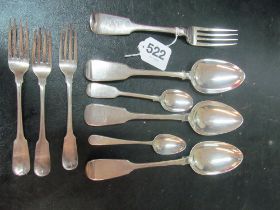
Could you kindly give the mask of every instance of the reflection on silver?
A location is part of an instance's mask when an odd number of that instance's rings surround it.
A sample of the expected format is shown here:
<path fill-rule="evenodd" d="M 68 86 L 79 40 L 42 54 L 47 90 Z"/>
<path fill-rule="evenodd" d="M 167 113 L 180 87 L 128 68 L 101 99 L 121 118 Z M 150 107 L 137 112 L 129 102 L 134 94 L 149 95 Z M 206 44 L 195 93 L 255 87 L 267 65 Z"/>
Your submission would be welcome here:
<path fill-rule="evenodd" d="M 193 100 L 191 96 L 185 92 L 181 91 L 182 90 L 170 89 L 166 90 L 160 95 L 162 96 L 152 95 L 148 95 L 136 93 L 128 92 L 121 91 L 116 88 L 112 86 L 96 83 L 89 83 L 87 87 L 87 92 L 88 96 L 95 98 L 115 98 L 119 96 L 125 96 L 139 98 L 146 99 L 158 102 L 160 102 L 163 108 L 168 111 L 173 112 L 184 112 L 189 110 L 193 105 Z"/>
<path fill-rule="evenodd" d="M 155 152 L 161 155 L 167 155 L 176 154 L 182 152 L 186 147 L 186 142 L 182 139 L 176 136 L 168 134 L 160 134 L 155 137 L 153 141 L 135 141 L 127 140 L 112 138 L 104 136 L 96 135 L 91 135 L 88 140 L 90 144 L 95 146 L 106 145 L 114 145 L 133 144 L 137 144 L 152 145 Z"/>
<path fill-rule="evenodd" d="M 190 125 L 194 131 L 201 135 L 208 135 L 208 136 L 221 134 L 229 132 L 234 130 L 241 126 L 243 122 L 243 118 L 241 114 L 231 107 L 225 104 L 219 102 L 213 101 L 203 101 L 196 104 L 193 108 L 190 113 L 183 114 L 161 115 L 157 114 L 153 114 L 135 113 L 129 112 L 124 108 L 105 105 L 99 104 L 91 104 L 86 107 L 84 115 L 85 120 L 88 125 L 97 126 L 101 126 L 119 124 L 124 123 L 130 120 L 140 119 L 161 120 L 170 120 L 189 121 Z"/>
<path fill-rule="evenodd" d="M 137 169 L 175 165 L 183 165 L 190 164 L 191 168 L 197 173 L 201 175 L 216 175 L 225 173 L 230 171 L 234 169 L 241 164 L 243 158 L 243 154 L 239 149 L 232 145 L 227 143 L 216 141 L 205 141 L 197 144 L 193 147 L 190 153 L 189 157 L 185 157 L 180 159 L 166 161 L 146 163 L 133 163 L 127 160 L 107 159 L 102 159 L 92 160 L 87 163 L 86 168 L 86 174 L 89 179 L 96 181 L 110 179 L 126 175 Z"/>
<path fill-rule="evenodd" d="M 209 141 L 205 145 L 204 142 L 199 143 L 192 148 L 189 158 L 190 164 L 194 171 L 202 175 L 214 175 L 227 172 L 232 170 L 238 166 L 242 162 L 243 158 L 243 154 L 239 149 L 232 145 L 226 143 Z"/>
<path fill-rule="evenodd" d="M 224 61 L 215 59 L 201 59 L 196 62 L 192 67 L 190 72 L 178 72 L 158 71 L 134 69 L 124 64 L 112 62 L 108 62 L 100 60 L 88 60 L 86 67 L 86 71 L 85 73 L 88 80 L 95 81 L 107 81 L 124 80 L 132 76 L 151 76 L 168 77 L 179 78 L 183 80 L 189 79 L 196 90 L 202 93 L 213 94 L 225 92 L 236 88 L 241 85 L 245 78 L 245 73 L 237 66 L 229 62 Z"/>

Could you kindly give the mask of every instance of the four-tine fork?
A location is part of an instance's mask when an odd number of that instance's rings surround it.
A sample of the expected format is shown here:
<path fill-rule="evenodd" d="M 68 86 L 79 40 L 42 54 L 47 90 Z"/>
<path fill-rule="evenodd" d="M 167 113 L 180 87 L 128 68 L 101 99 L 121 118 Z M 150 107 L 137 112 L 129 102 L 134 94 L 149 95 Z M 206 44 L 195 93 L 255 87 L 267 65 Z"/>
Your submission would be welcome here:
<path fill-rule="evenodd" d="M 192 26 L 186 28 L 178 27 L 167 27 L 155 26 L 139 24 L 132 22 L 129 18 L 112 15 L 101 13 L 93 13 L 90 18 L 90 22 L 91 30 L 97 34 L 110 35 L 127 35 L 135 31 L 148 31 L 175 34 L 179 36 L 185 36 L 188 43 L 194 46 L 211 47 L 228 46 L 232 45 L 236 45 L 238 40 L 237 35 L 238 37 L 237 30 L 231 29 L 211 28 Z"/>
<path fill-rule="evenodd" d="M 10 22 L 8 40 L 8 63 L 10 70 L 14 73 L 17 90 L 17 134 L 13 144 L 12 167 L 13 173 L 19 176 L 24 175 L 28 173 L 30 169 L 30 161 L 28 145 L 27 141 L 24 136 L 22 116 L 22 101 L 21 103 L 22 96 L 21 92 L 22 90 L 22 86 L 24 74 L 25 74 L 29 67 L 29 45 L 28 26 L 26 21 L 25 33 L 23 32 L 22 21 L 20 21 L 19 34 L 17 33 L 17 29 L 15 20 L 11 20 Z"/>
<path fill-rule="evenodd" d="M 43 40 L 42 37 L 42 32 L 39 27 L 38 34 L 36 29 L 34 33 L 32 52 L 32 67 L 33 71 L 38 78 L 38 82 L 40 89 L 40 125 L 39 138 L 36 144 L 34 166 L 34 173 L 38 176 L 45 176 L 49 174 L 51 167 L 50 159 L 49 144 L 46 138 L 45 125 L 45 92 L 46 80 L 51 71 L 52 65 L 52 42 L 51 33 L 43 29 Z"/>
<path fill-rule="evenodd" d="M 62 164 L 65 170 L 72 170 L 76 168 L 78 164 L 78 155 L 77 151 L 76 138 L 73 132 L 72 117 L 72 88 L 73 76 L 77 68 L 77 33 L 71 26 L 66 29 L 62 31 L 60 37 L 59 60 L 59 66 L 65 77 L 65 81 L 67 86 L 68 110 L 67 121 L 67 132 L 64 140 L 62 158 Z"/>

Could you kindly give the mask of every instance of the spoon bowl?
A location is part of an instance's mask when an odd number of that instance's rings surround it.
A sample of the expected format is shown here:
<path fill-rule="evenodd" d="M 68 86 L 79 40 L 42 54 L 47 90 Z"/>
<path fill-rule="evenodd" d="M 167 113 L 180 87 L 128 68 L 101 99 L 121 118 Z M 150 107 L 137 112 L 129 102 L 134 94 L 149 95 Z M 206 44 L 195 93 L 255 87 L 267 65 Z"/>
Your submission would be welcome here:
<path fill-rule="evenodd" d="M 234 130 L 241 126 L 243 122 L 243 118 L 241 114 L 233 108 L 223 103 L 215 101 L 203 101 L 196 104 L 191 111 L 188 117 L 189 122 L 194 131 L 201 135 L 205 135 L 209 136 L 221 134 L 229 132 Z"/>
<path fill-rule="evenodd" d="M 186 142 L 182 139 L 176 136 L 168 134 L 160 134 L 156 136 L 152 142 L 152 145 L 155 152 L 161 155 L 170 155 L 179 153 L 185 150 L 186 146 Z"/>
<path fill-rule="evenodd" d="M 229 62 L 221 60 L 213 59 L 201 59 L 196 62 L 193 66 L 189 74 L 192 84 L 196 90 L 202 93 L 212 94 L 225 92 L 233 89 L 241 85 L 245 79 L 245 75 L 243 71 L 237 66 Z"/>
<path fill-rule="evenodd" d="M 189 156 L 189 163 L 192 169 L 197 173 L 201 175 L 215 175 L 225 173 L 230 171 L 234 169 L 239 165 L 240 165 L 243 159 L 243 154 L 239 149 L 232 145 L 227 143 L 215 141 L 204 141 L 206 142 L 201 142 L 195 145 L 192 149 Z"/>
<path fill-rule="evenodd" d="M 186 92 L 174 89 L 167 89 L 169 90 L 165 90 L 160 97 L 159 101 L 164 109 L 171 112 L 183 112 L 187 111 L 192 108 L 193 104 L 193 100 L 191 96 L 188 94 Z"/>

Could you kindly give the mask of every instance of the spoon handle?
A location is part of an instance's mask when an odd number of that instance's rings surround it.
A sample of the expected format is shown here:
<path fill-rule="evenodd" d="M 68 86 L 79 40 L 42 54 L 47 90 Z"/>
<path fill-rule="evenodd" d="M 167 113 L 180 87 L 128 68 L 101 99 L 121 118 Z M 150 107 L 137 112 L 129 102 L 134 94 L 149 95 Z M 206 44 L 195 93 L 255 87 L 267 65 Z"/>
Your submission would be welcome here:
<path fill-rule="evenodd" d="M 103 145 L 117 145 L 134 144 L 140 144 L 151 145 L 152 143 L 152 141 L 140 141 L 124 140 L 115 138 L 105 137 L 107 136 L 95 135 L 91 135 L 88 140 L 90 145 L 98 146 Z"/>
<path fill-rule="evenodd" d="M 137 119 L 156 120 L 175 120 L 184 122 L 188 121 L 188 113 L 184 114 L 172 114 L 168 115 L 154 114 L 134 113 L 130 113 L 129 116 L 131 120 Z"/>
<path fill-rule="evenodd" d="M 183 166 L 189 164 L 189 159 L 188 157 L 184 157 L 182 158 L 173 160 L 165 161 L 154 162 L 146 163 L 133 163 L 133 170 L 138 169 L 146 168 L 159 167 L 174 165 L 181 165 Z"/>
<path fill-rule="evenodd" d="M 168 77 L 179 78 L 183 80 L 189 79 L 190 77 L 189 72 L 181 71 L 183 72 L 178 72 L 162 71 L 148 70 L 138 69 L 130 68 L 129 75 L 130 76 L 151 76 Z"/>
<path fill-rule="evenodd" d="M 160 97 L 155 95 L 151 95 L 141 94 L 129 92 L 124 92 L 120 91 L 119 94 L 123 96 L 133 97 L 135 98 L 139 98 L 146 99 L 154 101 L 159 101 L 159 99 Z"/>

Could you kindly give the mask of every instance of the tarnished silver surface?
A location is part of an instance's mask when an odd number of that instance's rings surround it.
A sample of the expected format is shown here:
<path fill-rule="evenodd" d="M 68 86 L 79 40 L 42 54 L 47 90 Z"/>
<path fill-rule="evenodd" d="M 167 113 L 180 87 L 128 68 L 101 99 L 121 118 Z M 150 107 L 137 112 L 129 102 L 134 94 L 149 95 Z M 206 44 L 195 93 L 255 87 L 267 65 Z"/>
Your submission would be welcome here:
<path fill-rule="evenodd" d="M 93 81 L 99 82 L 104 81 L 109 81 L 124 80 L 132 76 L 151 76 L 168 77 L 179 78 L 183 80 L 189 79 L 193 85 L 196 90 L 202 93 L 209 94 L 215 94 L 225 92 L 236 88 L 241 85 L 245 78 L 245 73 L 237 66 L 229 62 L 215 59 L 201 59 L 196 62 L 192 67 L 190 72 L 176 72 L 160 71 L 148 70 L 134 69 L 124 64 L 99 60 L 89 60 L 86 65 L 86 69 L 85 74 L 87 79 Z"/>
<path fill-rule="evenodd" d="M 48 175 L 51 169 L 51 163 L 50 156 L 49 145 L 48 141 L 46 137 L 45 126 L 45 90 L 46 82 L 47 78 L 51 71 L 52 67 L 52 41 L 51 32 L 45 30 L 41 31 L 41 28 L 39 28 L 38 33 L 36 29 L 34 33 L 32 52 L 32 69 L 34 73 L 38 79 L 38 84 L 40 88 L 40 128 L 38 141 L 37 141 L 35 150 L 34 169 L 34 173 L 38 176 L 42 177 Z"/>
<path fill-rule="evenodd" d="M 145 25 L 133 23 L 129 18 L 122 17 L 101 13 L 93 13 L 90 17 L 90 24 L 91 30 L 97 34 L 110 35 L 128 35 L 134 31 L 146 31 L 166 33 L 176 34 L 179 36 L 185 36 L 187 43 L 196 46 L 213 47 L 236 45 L 238 40 L 238 30 L 232 29 L 213 28 L 209 28 L 193 26 L 187 28 L 175 27 L 165 27 Z"/>
<path fill-rule="evenodd" d="M 196 104 L 193 108 L 190 113 L 182 114 L 161 115 L 155 114 L 151 114 L 135 113 L 129 112 L 124 108 L 117 107 L 99 104 L 91 104 L 86 107 L 84 115 L 84 118 L 87 124 L 93 126 L 101 126 L 119 124 L 124 123 L 130 120 L 137 119 L 172 120 L 189 121 L 191 126 L 195 132 L 199 134 L 208 136 L 221 134 L 229 132 L 234 130 L 241 126 L 243 122 L 243 118 L 241 114 L 231 107 L 223 103 L 214 101 L 203 101 Z"/>
<path fill-rule="evenodd" d="M 241 151 L 236 147 L 230 144 L 222 142 L 216 141 L 205 141 L 197 144 L 193 147 L 190 153 L 189 157 L 184 157 L 180 159 L 166 161 L 146 163 L 133 163 L 127 160 L 109 159 L 98 159 L 89 161 L 86 165 L 86 174 L 88 178 L 94 181 L 98 181 L 103 180 L 110 179 L 126 175 L 137 169 L 156 167 L 168 166 L 173 165 L 183 165 L 190 164 L 191 168 L 197 173 L 201 175 L 216 175 L 225 173 L 230 171 L 234 169 L 240 165 L 243 159 L 243 155 Z"/>
<path fill-rule="evenodd" d="M 8 39 L 8 64 L 10 69 L 13 73 L 15 77 L 15 81 L 17 90 L 17 131 L 16 138 L 13 143 L 12 165 L 12 169 L 14 174 L 20 176 L 27 174 L 30 170 L 30 159 L 28 145 L 27 140 L 25 139 L 23 127 L 22 114 L 22 85 L 24 78 L 24 74 L 28 71 L 29 67 L 29 39 L 28 26 L 26 21 L 26 26 L 23 32 L 22 22 L 20 20 L 19 30 L 17 33 L 17 28 L 15 20 L 10 20 L 9 32 Z"/>
<path fill-rule="evenodd" d="M 119 96 L 125 96 L 146 99 L 156 101 L 161 103 L 162 107 L 166 110 L 172 112 L 184 112 L 189 110 L 193 105 L 193 100 L 191 96 L 185 92 L 179 90 L 171 89 L 164 91 L 161 95 L 161 96 L 152 95 L 148 95 L 136 93 L 128 92 L 121 91 L 116 88 L 112 86 L 96 83 L 89 83 L 87 87 L 87 95 L 91 97 L 98 98 L 115 98 Z"/>
<path fill-rule="evenodd" d="M 186 142 L 182 139 L 176 136 L 168 134 L 160 134 L 155 137 L 153 141 L 144 141 L 126 140 L 97 135 L 91 135 L 88 140 L 90 144 L 95 146 L 106 145 L 114 145 L 133 144 L 137 144 L 152 145 L 153 148 L 155 152 L 161 155 L 167 155 L 176 154 L 182 152 L 186 147 Z"/>

